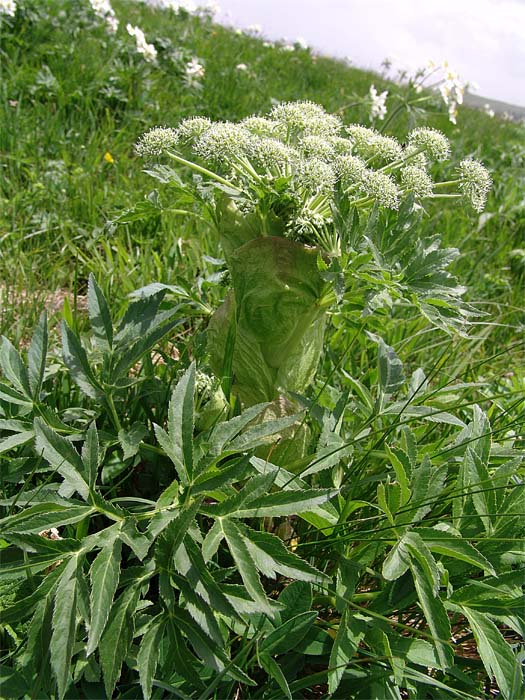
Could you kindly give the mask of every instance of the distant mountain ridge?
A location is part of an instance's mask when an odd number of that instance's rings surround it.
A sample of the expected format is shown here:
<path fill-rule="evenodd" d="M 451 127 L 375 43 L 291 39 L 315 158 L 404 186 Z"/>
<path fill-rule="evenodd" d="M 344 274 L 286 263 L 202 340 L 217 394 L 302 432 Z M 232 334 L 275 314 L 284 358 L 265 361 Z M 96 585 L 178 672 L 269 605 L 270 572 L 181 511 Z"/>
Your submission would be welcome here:
<path fill-rule="evenodd" d="M 496 114 L 501 115 L 506 113 L 517 119 L 521 119 L 525 118 L 525 106 L 520 106 L 481 96 L 466 92 L 464 98 L 464 103 L 468 106 L 483 109 L 486 104 L 490 105 L 490 107 Z"/>

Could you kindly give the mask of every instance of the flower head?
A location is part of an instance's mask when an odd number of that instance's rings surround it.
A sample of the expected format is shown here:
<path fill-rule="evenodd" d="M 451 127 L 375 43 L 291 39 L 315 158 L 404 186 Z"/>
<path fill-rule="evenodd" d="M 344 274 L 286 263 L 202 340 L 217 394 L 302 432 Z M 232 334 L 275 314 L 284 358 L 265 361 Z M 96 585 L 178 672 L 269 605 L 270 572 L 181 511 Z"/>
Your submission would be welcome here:
<path fill-rule="evenodd" d="M 425 170 L 413 165 L 408 165 L 401 170 L 400 177 L 403 188 L 407 191 L 412 192 L 417 199 L 421 199 L 430 196 L 433 191 L 433 183 L 429 175 Z"/>
<path fill-rule="evenodd" d="M 199 80 L 203 78 L 205 74 L 205 69 L 203 65 L 194 57 L 190 61 L 186 63 L 185 73 L 187 78 L 194 80 Z"/>
<path fill-rule="evenodd" d="M 326 137 L 335 136 L 340 132 L 342 125 L 340 118 L 334 115 L 328 114 L 321 106 L 309 101 L 295 102 L 280 103 L 273 108 L 269 117 L 285 126 L 289 132 L 300 135 L 305 134 L 309 134 Z"/>
<path fill-rule="evenodd" d="M 315 135 L 307 135 L 300 138 L 297 146 L 302 153 L 307 157 L 314 157 L 322 159 L 322 160 L 331 161 L 335 155 L 335 151 L 334 147 L 330 141 L 319 136 Z"/>
<path fill-rule="evenodd" d="M 268 137 L 276 135 L 279 130 L 280 126 L 277 122 L 265 117 L 252 116 L 244 119 L 239 123 L 253 133 L 262 136 L 268 136 Z"/>
<path fill-rule="evenodd" d="M 450 154 L 450 145 L 447 138 L 440 132 L 434 129 L 424 127 L 415 129 L 409 134 L 408 141 L 408 145 L 416 147 L 416 149 L 424 152 L 430 157 L 438 161 L 446 160 Z"/>
<path fill-rule="evenodd" d="M 211 120 L 205 117 L 195 116 L 197 117 L 192 117 L 182 120 L 176 130 L 177 134 L 177 138 L 182 144 L 186 145 L 190 144 L 203 133 L 212 126 Z"/>
<path fill-rule="evenodd" d="M 219 122 L 213 124 L 201 134 L 194 144 L 193 151 L 199 156 L 205 160 L 219 162 L 227 162 L 246 155 L 253 144 L 255 138 L 251 132 L 241 125 L 229 122 Z"/>
<path fill-rule="evenodd" d="M 106 22 L 109 33 L 116 33 L 119 25 L 119 22 L 111 5 L 109 0 L 90 0 L 91 6 L 95 14 Z"/>
<path fill-rule="evenodd" d="M 463 194 L 468 199 L 475 210 L 479 212 L 483 211 L 492 182 L 489 172 L 479 161 L 472 159 L 466 159 L 461 161 L 458 168 L 460 179 L 459 187 Z"/>
<path fill-rule="evenodd" d="M 356 156 L 348 155 L 342 155 L 335 157 L 334 166 L 343 187 L 347 187 L 360 183 L 367 172 L 366 164 L 364 160 Z"/>
<path fill-rule="evenodd" d="M 163 154 L 177 145 L 179 140 L 179 135 L 178 130 L 168 127 L 155 127 L 144 133 L 135 146 L 136 153 L 140 156 L 158 156 Z"/>
<path fill-rule="evenodd" d="M 322 193 L 328 193 L 334 189 L 337 177 L 333 168 L 322 160 L 318 158 L 310 158 L 301 161 L 298 170 L 298 181 L 300 186 L 304 187 L 305 190 L 313 194 Z"/>
<path fill-rule="evenodd" d="M 379 205 L 392 209 L 398 209 L 399 205 L 399 193 L 396 185 L 392 178 L 385 174 L 372 170 L 367 170 L 362 180 L 362 188 L 366 194 L 376 200 Z"/>
<path fill-rule="evenodd" d="M 353 149 L 360 156 L 367 159 L 373 158 L 377 158 L 388 162 L 398 160 L 402 155 L 402 148 L 398 141 L 392 137 L 386 137 L 382 135 L 375 130 L 357 125 L 350 125 L 346 129 L 349 139 L 353 144 Z"/>

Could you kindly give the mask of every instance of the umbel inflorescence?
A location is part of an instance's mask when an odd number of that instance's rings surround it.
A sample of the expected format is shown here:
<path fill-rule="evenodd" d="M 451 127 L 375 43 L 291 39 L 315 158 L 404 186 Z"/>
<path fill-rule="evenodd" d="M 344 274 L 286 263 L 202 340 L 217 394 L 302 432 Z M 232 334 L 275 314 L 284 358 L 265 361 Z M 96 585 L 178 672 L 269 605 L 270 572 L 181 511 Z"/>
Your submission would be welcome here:
<path fill-rule="evenodd" d="M 266 117 L 252 116 L 238 122 L 213 122 L 206 118 L 196 117 L 183 120 L 177 128 L 156 127 L 144 134 L 136 146 L 137 154 L 148 157 L 168 156 L 229 189 L 238 208 L 243 214 L 254 213 L 259 219 L 260 235 L 268 235 L 267 222 L 273 223 L 271 235 L 275 235 L 275 220 L 279 222 L 281 234 L 293 240 L 320 246 L 331 253 L 338 252 L 333 230 L 334 203 L 344 197 L 357 208 L 365 209 L 375 205 L 395 211 L 405 197 L 412 195 L 416 202 L 435 197 L 456 197 L 466 199 L 477 212 L 483 210 L 491 183 L 490 176 L 482 164 L 474 160 L 462 161 L 453 178 L 445 182 L 434 183 L 429 170 L 434 162 L 448 160 L 450 153 L 449 142 L 443 134 L 431 128 L 417 128 L 410 133 L 405 144 L 372 129 L 357 125 L 344 126 L 339 117 L 328 113 L 320 105 L 304 101 L 277 104 Z"/>

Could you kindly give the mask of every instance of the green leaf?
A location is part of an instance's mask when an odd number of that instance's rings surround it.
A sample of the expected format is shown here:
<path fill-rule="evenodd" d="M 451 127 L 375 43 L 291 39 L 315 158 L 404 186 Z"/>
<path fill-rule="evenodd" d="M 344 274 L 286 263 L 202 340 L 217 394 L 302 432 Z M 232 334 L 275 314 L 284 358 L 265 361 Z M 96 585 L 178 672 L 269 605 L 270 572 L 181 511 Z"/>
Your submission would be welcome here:
<path fill-rule="evenodd" d="M 405 538 L 401 538 L 392 548 L 384 560 L 382 570 L 382 574 L 385 579 L 391 581 L 397 580 L 399 578 L 408 570 L 410 561 Z"/>
<path fill-rule="evenodd" d="M 28 361 L 28 375 L 30 387 L 35 400 L 38 400 L 45 372 L 47 351 L 48 347 L 48 337 L 47 316 L 45 311 L 41 314 L 37 328 L 32 337 L 27 357 Z"/>
<path fill-rule="evenodd" d="M 444 529 L 438 525 L 434 528 L 417 528 L 417 533 L 423 540 L 431 552 L 460 560 L 496 575 L 493 565 L 472 545 L 464 539 Z"/>
<path fill-rule="evenodd" d="M 118 433 L 118 438 L 123 451 L 123 459 L 126 460 L 132 458 L 139 452 L 140 444 L 148 434 L 148 430 L 144 424 L 136 421 L 129 430 L 121 429 Z"/>
<path fill-rule="evenodd" d="M 81 542 L 74 539 L 52 539 L 34 534 L 22 533 L 14 533 L 6 532 L 3 536 L 5 540 L 15 545 L 24 551 L 32 553 L 43 554 L 68 554 L 77 551 L 81 546 Z"/>
<path fill-rule="evenodd" d="M 291 692 L 287 681 L 278 663 L 269 654 L 261 653 L 259 656 L 259 660 L 262 666 L 269 676 L 276 681 L 284 695 L 288 700 L 292 700 Z"/>
<path fill-rule="evenodd" d="M 159 425 L 154 425 L 155 433 L 160 444 L 174 464 L 179 478 L 184 485 L 188 485 L 192 481 L 193 471 L 193 439 L 194 417 L 195 366 L 193 362 L 178 383 L 174 390 L 170 401 L 168 415 L 168 430 L 167 434 Z"/>
<path fill-rule="evenodd" d="M 120 537 L 123 542 L 129 546 L 140 561 L 142 561 L 146 556 L 151 545 L 152 541 L 149 537 L 138 530 L 136 517 L 126 517 L 120 524 Z"/>
<path fill-rule="evenodd" d="M 83 519 L 93 513 L 95 509 L 89 506 L 79 505 L 65 506 L 61 504 L 45 502 L 34 505 L 14 515 L 8 516 L 0 521 L 0 533 L 10 532 L 31 533 L 37 533 L 43 530 L 77 522 Z"/>
<path fill-rule="evenodd" d="M 267 442 L 267 439 L 297 424 L 302 419 L 302 414 L 299 413 L 263 422 L 250 428 L 229 443 L 228 449 L 241 452 L 251 450 Z"/>
<path fill-rule="evenodd" d="M 17 390 L 27 399 L 31 399 L 32 395 L 30 386 L 28 373 L 19 353 L 12 344 L 6 337 L 2 336 L 0 343 L 0 366 L 5 376 Z"/>
<path fill-rule="evenodd" d="M 91 622 L 86 652 L 86 656 L 90 655 L 97 647 L 107 622 L 113 602 L 113 598 L 117 588 L 120 573 L 121 541 L 116 539 L 101 550 L 90 567 L 91 592 L 90 599 Z"/>
<path fill-rule="evenodd" d="M 245 540 L 239 527 L 231 521 L 222 518 L 218 520 L 234 561 L 246 587 L 253 600 L 259 604 L 261 612 L 267 614 L 270 618 L 274 618 L 274 611 L 270 605 L 260 581 L 254 561 L 250 553 Z"/>
<path fill-rule="evenodd" d="M 213 517 L 227 515 L 234 518 L 263 517 L 275 517 L 307 512 L 332 498 L 339 493 L 339 489 L 311 489 L 307 490 L 281 491 L 265 495 L 250 501 L 244 506 L 231 503 L 233 510 L 229 511 L 224 507 L 224 503 L 216 507 L 212 506 L 202 508 L 202 511 L 207 513 Z M 270 479 L 274 475 L 269 472 Z"/>
<path fill-rule="evenodd" d="M 94 273 L 90 273 L 88 281 L 88 310 L 91 327 L 96 344 L 102 351 L 109 352 L 113 344 L 113 329 L 110 311 L 106 300 L 102 291 L 98 285 L 93 274 Z"/>
<path fill-rule="evenodd" d="M 112 607 L 110 617 L 99 644 L 99 653 L 103 674 L 105 690 L 108 698 L 111 698 L 121 671 L 122 664 L 128 652 L 134 634 L 134 614 L 139 595 L 139 589 L 137 585 L 131 584 L 124 591 Z"/>
<path fill-rule="evenodd" d="M 493 533 L 493 526 L 492 519 L 496 511 L 496 499 L 492 479 L 485 464 L 475 450 L 467 447 L 464 458 L 467 477 L 469 487 L 467 491 L 471 496 L 475 508 L 482 522 L 488 537 Z"/>
<path fill-rule="evenodd" d="M 476 611 L 464 606 L 459 606 L 462 612 L 468 620 L 476 641 L 479 653 L 488 674 L 495 677 L 504 700 L 516 700 L 524 697 L 524 692 L 522 672 L 519 661 L 509 645 L 504 639 L 496 626 L 484 613 Z"/>
<path fill-rule="evenodd" d="M 50 656 L 52 669 L 57 681 L 59 700 L 63 699 L 71 680 L 71 661 L 76 631 L 77 593 L 78 581 L 76 577 L 83 574 L 79 571 L 84 557 L 79 555 L 72 558 L 65 569 L 59 582 L 56 590 L 52 622 L 53 630 L 50 645 Z"/>
<path fill-rule="evenodd" d="M 290 583 L 283 589 L 278 598 L 279 602 L 285 606 L 280 615 L 282 620 L 285 621 L 301 613 L 310 611 L 312 604 L 312 588 L 310 583 L 298 580 Z"/>
<path fill-rule="evenodd" d="M 7 452 L 19 446 L 27 443 L 31 441 L 34 437 L 34 432 L 31 428 L 31 430 L 27 430 L 17 433 L 15 433 L 1 440 L 0 441 L 0 454 Z"/>
<path fill-rule="evenodd" d="M 268 403 L 261 403 L 246 409 L 242 414 L 222 423 L 218 423 L 214 428 L 209 436 L 208 443 L 209 454 L 215 456 L 220 455 L 224 450 L 246 426 L 259 416 L 270 404 Z"/>
<path fill-rule="evenodd" d="M 22 394 L 6 384 L 0 382 L 0 400 L 6 401 L 10 404 L 18 405 L 22 406 L 26 408 L 32 408 L 33 404 L 32 400 L 28 399 Z"/>
<path fill-rule="evenodd" d="M 394 469 L 401 491 L 401 495 L 400 506 L 403 506 L 410 500 L 411 494 L 406 468 L 407 464 L 403 464 L 402 452 L 394 450 L 385 445 L 386 452 Z M 408 457 L 405 454 L 405 456 L 408 461 Z"/>
<path fill-rule="evenodd" d="M 382 338 L 377 337 L 378 349 L 378 364 L 379 380 L 382 391 L 386 395 L 390 395 L 396 392 L 403 384 L 405 380 L 403 365 L 393 348 L 387 345 Z"/>
<path fill-rule="evenodd" d="M 256 565 L 265 576 L 272 578 L 278 573 L 290 578 L 327 586 L 332 582 L 329 577 L 295 554 L 289 551 L 281 539 L 266 532 L 254 530 L 243 524 L 238 523 L 237 527 L 244 537 L 250 554 Z"/>
<path fill-rule="evenodd" d="M 77 336 L 63 320 L 62 325 L 62 349 L 64 362 L 70 371 L 72 379 L 87 396 L 94 399 L 99 399 L 103 397 L 103 391 L 89 363 L 86 352 Z"/>
<path fill-rule="evenodd" d="M 80 456 L 75 449 L 71 442 L 61 436 L 53 430 L 40 418 L 35 418 L 34 427 L 36 438 L 36 451 L 44 457 L 49 463 L 64 479 L 66 485 L 73 491 L 77 491 L 84 500 L 88 499 L 90 491 L 89 487 L 85 480 L 85 474 L 84 465 Z"/>
<path fill-rule="evenodd" d="M 137 666 L 139 674 L 140 684 L 142 689 L 144 700 L 150 700 L 152 691 L 152 682 L 157 667 L 160 651 L 160 644 L 164 633 L 165 625 L 164 615 L 160 614 L 152 620 L 143 638 L 137 656 Z"/>
<path fill-rule="evenodd" d="M 317 613 L 312 611 L 306 611 L 291 618 L 271 632 L 259 645 L 259 651 L 274 655 L 278 654 L 282 654 L 295 647 L 304 637 L 317 618 Z"/>
<path fill-rule="evenodd" d="M 84 442 L 81 454 L 85 472 L 87 476 L 89 487 L 94 490 L 97 480 L 100 455 L 98 435 L 95 422 L 93 421 L 87 431 L 85 442 Z"/>
<path fill-rule="evenodd" d="M 450 642 L 451 633 L 450 622 L 442 602 L 436 592 L 436 584 L 433 568 L 428 562 L 428 558 L 424 555 L 417 557 L 415 550 L 411 549 L 410 567 L 419 601 L 431 632 L 441 668 L 446 669 L 451 667 L 453 659 L 453 654 Z"/>
<path fill-rule="evenodd" d="M 343 613 L 340 620 L 339 626 L 329 659 L 328 679 L 329 693 L 332 694 L 337 690 L 348 664 L 356 653 L 359 644 L 365 633 L 365 626 L 363 620 L 357 617 L 347 608 Z"/>

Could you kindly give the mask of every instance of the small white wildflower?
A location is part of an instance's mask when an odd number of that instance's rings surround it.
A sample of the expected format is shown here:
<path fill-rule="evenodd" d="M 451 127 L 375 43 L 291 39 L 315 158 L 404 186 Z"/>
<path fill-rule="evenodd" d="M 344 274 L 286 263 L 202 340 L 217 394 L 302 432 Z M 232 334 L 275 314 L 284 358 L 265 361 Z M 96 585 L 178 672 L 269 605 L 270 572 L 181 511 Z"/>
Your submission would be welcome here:
<path fill-rule="evenodd" d="M 199 80 L 203 78 L 205 74 L 205 69 L 203 65 L 193 56 L 192 60 L 186 63 L 185 72 L 187 77 L 193 80 Z"/>
<path fill-rule="evenodd" d="M 300 162 L 298 170 L 298 181 L 299 185 L 309 192 L 314 194 L 331 192 L 334 188 L 337 178 L 336 174 L 333 168 L 319 158 L 309 158 Z"/>
<path fill-rule="evenodd" d="M 158 156 L 163 154 L 177 145 L 179 140 L 178 130 L 168 127 L 154 127 L 141 136 L 135 147 L 136 153 L 140 156 Z"/>
<path fill-rule="evenodd" d="M 275 106 L 270 113 L 270 118 L 286 126 L 289 131 L 328 137 L 335 136 L 340 132 L 342 125 L 340 118 L 325 111 L 323 107 L 312 102 L 306 101 L 299 101 L 297 102 L 291 102 L 281 103 Z"/>
<path fill-rule="evenodd" d="M 299 150 L 307 157 L 315 157 L 327 161 L 331 161 L 335 154 L 335 149 L 332 143 L 328 140 L 316 135 L 306 135 L 299 139 L 298 146 Z"/>
<path fill-rule="evenodd" d="M 329 140 L 334 149 L 337 154 L 344 155 L 349 155 L 352 153 L 354 146 L 353 142 L 351 140 L 341 137 L 334 137 Z"/>
<path fill-rule="evenodd" d="M 138 53 L 142 54 L 147 61 L 154 62 L 157 57 L 157 52 L 153 44 L 147 43 L 144 33 L 141 29 L 128 23 L 126 27 L 128 34 L 136 39 L 136 45 Z"/>
<path fill-rule="evenodd" d="M 236 65 L 236 70 L 240 72 L 245 72 L 248 70 L 248 66 L 244 63 L 240 63 Z"/>
<path fill-rule="evenodd" d="M 369 98 L 371 102 L 370 111 L 370 120 L 374 121 L 375 119 L 384 120 L 387 112 L 386 103 L 386 99 L 388 95 L 388 91 L 385 91 L 378 93 L 374 85 L 372 84 L 369 91 Z"/>
<path fill-rule="evenodd" d="M 308 44 L 304 38 L 300 36 L 295 38 L 295 43 L 299 48 L 304 50 L 308 49 Z"/>
<path fill-rule="evenodd" d="M 229 122 L 220 122 L 213 124 L 201 134 L 194 144 L 193 149 L 196 154 L 205 160 L 223 162 L 234 158 L 243 156 L 247 154 L 252 146 L 255 138 L 249 130 L 240 125 Z"/>
<path fill-rule="evenodd" d="M 252 24 L 246 27 L 246 33 L 256 35 L 256 36 L 261 34 L 262 32 L 262 26 L 259 24 Z"/>
<path fill-rule="evenodd" d="M 367 171 L 365 161 L 356 156 L 348 155 L 340 155 L 335 158 L 334 165 L 335 169 L 344 187 L 347 187 L 355 184 L 361 182 Z"/>
<path fill-rule="evenodd" d="M 195 386 L 199 394 L 203 395 L 204 398 L 208 396 L 212 391 L 214 387 L 215 383 L 214 378 L 203 372 L 197 369 L 195 377 Z"/>
<path fill-rule="evenodd" d="M 91 6 L 95 14 L 106 22 L 109 32 L 113 34 L 118 30 L 119 22 L 111 5 L 109 0 L 90 0 Z"/>
<path fill-rule="evenodd" d="M 15 0 L 0 0 L 0 15 L 5 15 L 13 17 L 15 16 L 17 8 Z"/>
<path fill-rule="evenodd" d="M 470 202 L 475 210 L 479 212 L 483 211 L 492 182 L 491 177 L 488 171 L 479 161 L 472 159 L 466 159 L 460 162 L 458 169 L 460 177 L 459 189 Z"/>
<path fill-rule="evenodd" d="M 415 129 L 409 134 L 408 141 L 408 145 L 416 147 L 417 150 L 422 150 L 432 158 L 439 161 L 446 160 L 450 154 L 450 146 L 447 138 L 440 132 L 434 129 L 424 127 Z"/>
<path fill-rule="evenodd" d="M 489 117 L 494 118 L 495 117 L 495 113 L 493 109 L 491 107 L 489 103 L 485 103 L 484 108 L 483 107 L 485 114 L 487 114 Z"/>
<path fill-rule="evenodd" d="M 266 41 L 264 42 L 263 43 L 263 47 L 266 48 L 272 48 L 274 43 Z"/>
<path fill-rule="evenodd" d="M 285 44 L 281 47 L 283 51 L 292 52 L 295 50 L 295 46 L 291 44 Z"/>
<path fill-rule="evenodd" d="M 362 188 L 367 195 L 375 199 L 379 205 L 392 209 L 398 209 L 399 205 L 399 195 L 397 187 L 394 181 L 386 174 L 371 170 L 367 170 L 362 180 Z"/>
<path fill-rule="evenodd" d="M 413 165 L 409 165 L 401 170 L 400 174 L 401 182 L 405 190 L 412 192 L 417 199 L 421 199 L 430 196 L 433 191 L 433 183 L 430 177 L 426 171 Z"/>
<path fill-rule="evenodd" d="M 148 0 L 148 4 L 161 9 L 168 9 L 173 11 L 177 13 L 182 10 L 190 14 L 196 13 L 197 9 L 197 5 L 190 0 Z"/>
<path fill-rule="evenodd" d="M 449 119 L 450 123 L 456 124 L 457 122 L 457 103 L 455 102 L 451 102 L 448 109 Z"/>

